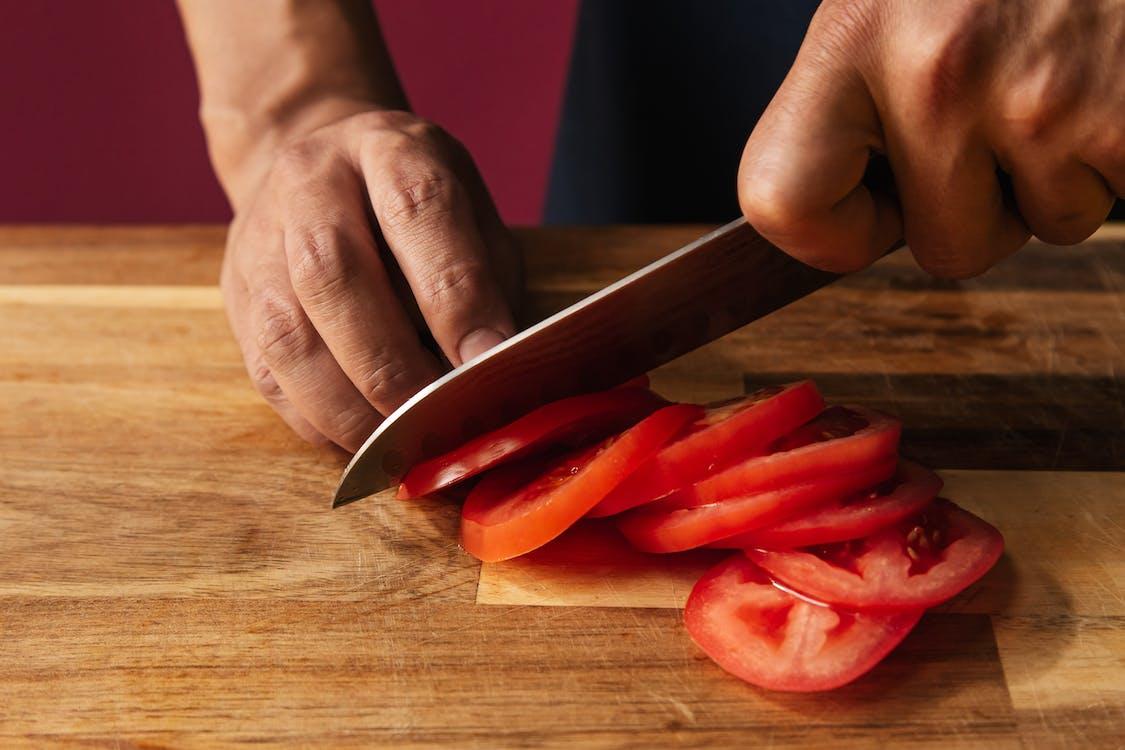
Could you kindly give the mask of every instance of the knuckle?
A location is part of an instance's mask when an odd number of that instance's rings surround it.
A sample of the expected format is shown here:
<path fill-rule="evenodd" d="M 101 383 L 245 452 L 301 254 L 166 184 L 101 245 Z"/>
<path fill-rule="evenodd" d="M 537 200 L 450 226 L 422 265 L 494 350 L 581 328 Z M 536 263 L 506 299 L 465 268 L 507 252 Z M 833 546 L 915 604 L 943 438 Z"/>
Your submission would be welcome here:
<path fill-rule="evenodd" d="M 405 131 L 418 140 L 437 143 L 441 143 L 452 139 L 445 130 L 436 124 L 428 120 L 420 119 L 416 119 L 405 127 Z"/>
<path fill-rule="evenodd" d="M 764 236 L 806 265 L 828 272 L 840 274 L 858 271 L 870 264 L 870 260 L 863 252 L 859 252 L 832 238 L 825 239 L 825 232 L 820 228 L 820 213 L 788 189 L 766 179 L 759 179 L 752 182 L 744 182 L 740 191 L 741 208 L 748 222 Z"/>
<path fill-rule="evenodd" d="M 332 298 L 338 290 L 356 276 L 359 272 L 356 256 L 349 251 L 346 237 L 337 223 L 325 223 L 301 231 L 288 244 L 288 258 L 291 283 L 299 296 L 314 304 L 326 298 Z"/>
<path fill-rule="evenodd" d="M 282 391 L 270 368 L 263 363 L 259 363 L 250 369 L 250 378 L 256 390 L 269 404 L 274 405 L 280 403 L 284 398 Z"/>
<path fill-rule="evenodd" d="M 371 110 L 353 116 L 352 122 L 357 125 L 363 130 L 381 130 L 392 131 L 407 127 L 418 118 L 411 113 L 400 110 Z"/>
<path fill-rule="evenodd" d="M 360 142 L 360 151 L 364 154 L 373 157 L 375 161 L 387 161 L 392 164 L 412 153 L 415 149 L 416 141 L 401 127 L 371 129 L 363 135 Z"/>
<path fill-rule="evenodd" d="M 260 323 L 257 334 L 257 345 L 266 363 L 276 366 L 282 366 L 309 353 L 314 345 L 314 339 L 309 325 L 302 311 L 294 304 L 278 295 L 267 295 L 259 299 L 260 313 Z"/>
<path fill-rule="evenodd" d="M 809 211 L 782 181 L 767 174 L 747 174 L 739 183 L 739 200 L 741 210 L 748 222 L 764 235 L 773 238 L 782 238 L 790 234 L 808 218 Z"/>
<path fill-rule="evenodd" d="M 969 90 L 981 75 L 983 56 L 995 32 L 996 12 L 988 3 L 963 3 L 961 8 L 942 17 L 942 23 L 929 25 L 921 38 L 912 37 L 908 46 L 898 50 L 894 64 L 906 83 L 910 106 L 931 120 L 939 118 L 956 105 L 967 102 Z"/>
<path fill-rule="evenodd" d="M 409 127 L 407 131 L 423 149 L 430 153 L 438 155 L 448 160 L 454 164 L 472 163 L 472 158 L 467 148 L 463 143 L 439 125 L 426 120 L 418 120 Z"/>
<path fill-rule="evenodd" d="M 380 351 L 374 356 L 356 384 L 367 401 L 383 413 L 388 413 L 414 393 L 417 385 L 401 359 L 389 351 Z"/>
<path fill-rule="evenodd" d="M 851 51 L 871 41 L 871 37 L 878 32 L 881 26 L 883 4 L 873 0 L 830 0 L 821 5 L 810 24 L 809 37 L 816 39 L 818 52 L 839 60 L 851 57 Z"/>
<path fill-rule="evenodd" d="M 396 171 L 390 179 L 387 189 L 380 201 L 381 211 L 380 224 L 391 230 L 406 228 L 420 223 L 428 224 L 452 212 L 455 199 L 455 190 L 452 180 L 441 170 L 431 167 Z"/>
<path fill-rule="evenodd" d="M 1057 126 L 1063 114 L 1068 108 L 1070 98 L 1068 94 L 1074 88 L 1067 73 L 1054 60 L 1048 59 L 1043 61 L 1012 87 L 1002 102 L 1002 117 L 1009 134 L 1020 142 L 1031 143 L 1043 141 Z"/>
<path fill-rule="evenodd" d="M 359 136 L 358 149 L 363 163 L 372 166 L 380 173 L 390 177 L 398 177 L 400 172 L 418 158 L 420 143 L 409 131 L 411 121 L 367 129 Z"/>
<path fill-rule="evenodd" d="M 485 269 L 479 265 L 465 262 L 458 262 L 437 268 L 423 278 L 419 284 L 422 300 L 432 306 L 438 306 L 465 301 L 472 301 L 482 299 L 488 290 L 488 286 Z"/>
<path fill-rule="evenodd" d="M 331 433 L 340 444 L 352 448 L 358 448 L 377 426 L 378 422 L 375 414 L 369 409 L 353 409 L 339 415 L 335 421 Z"/>

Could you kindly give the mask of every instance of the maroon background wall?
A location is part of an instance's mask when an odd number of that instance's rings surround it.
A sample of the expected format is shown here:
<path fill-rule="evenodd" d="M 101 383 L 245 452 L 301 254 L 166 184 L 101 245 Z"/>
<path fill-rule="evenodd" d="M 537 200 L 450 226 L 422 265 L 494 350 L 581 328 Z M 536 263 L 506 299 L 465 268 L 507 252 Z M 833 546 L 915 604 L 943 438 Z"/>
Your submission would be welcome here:
<path fill-rule="evenodd" d="M 3 0 L 0 11 L 0 222 L 190 222 L 226 220 L 230 212 L 210 169 L 196 115 L 198 97 L 185 41 L 172 0 Z M 385 32 L 414 108 L 460 137 L 474 153 L 507 221 L 534 224 L 540 217 L 578 0 L 456 0 L 375 0 Z"/>

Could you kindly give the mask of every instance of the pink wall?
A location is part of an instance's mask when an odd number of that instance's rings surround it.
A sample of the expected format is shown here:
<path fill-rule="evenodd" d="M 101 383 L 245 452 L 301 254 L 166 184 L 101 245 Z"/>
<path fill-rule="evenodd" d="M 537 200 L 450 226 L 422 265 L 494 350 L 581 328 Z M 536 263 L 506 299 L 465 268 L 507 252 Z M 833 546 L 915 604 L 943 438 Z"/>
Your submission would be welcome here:
<path fill-rule="evenodd" d="M 224 220 L 230 213 L 208 165 L 196 116 L 197 92 L 186 46 L 172 0 L 15 0 L 0 4 L 0 222 L 184 222 Z M 446 127 L 465 142 L 476 157 L 506 219 L 514 224 L 539 221 L 578 0 L 527 1 L 515 0 L 376 0 L 386 35 L 415 109 Z"/>

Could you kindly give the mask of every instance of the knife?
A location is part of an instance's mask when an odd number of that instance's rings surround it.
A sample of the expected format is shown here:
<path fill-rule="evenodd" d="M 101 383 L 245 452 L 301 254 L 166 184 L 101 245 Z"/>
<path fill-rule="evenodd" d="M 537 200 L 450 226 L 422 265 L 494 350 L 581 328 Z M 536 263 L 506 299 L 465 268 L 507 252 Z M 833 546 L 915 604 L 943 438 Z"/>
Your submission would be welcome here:
<path fill-rule="evenodd" d="M 422 389 L 382 422 L 348 463 L 333 499 L 334 509 L 394 485 L 410 466 L 518 417 L 538 405 L 561 398 L 612 387 L 670 361 L 794 301 L 840 277 L 797 262 L 764 239 L 741 218 L 698 239 L 520 333 Z"/>

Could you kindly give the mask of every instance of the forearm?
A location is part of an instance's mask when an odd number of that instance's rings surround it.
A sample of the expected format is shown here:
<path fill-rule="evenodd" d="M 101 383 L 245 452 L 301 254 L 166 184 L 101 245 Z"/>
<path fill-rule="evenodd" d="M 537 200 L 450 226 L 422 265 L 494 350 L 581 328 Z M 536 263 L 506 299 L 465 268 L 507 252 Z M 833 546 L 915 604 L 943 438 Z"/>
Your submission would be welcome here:
<path fill-rule="evenodd" d="M 177 0 L 196 66 L 201 95 L 201 117 L 213 163 L 227 194 L 236 209 L 267 167 L 274 150 L 287 139 L 371 107 L 405 109 L 406 102 L 381 36 L 370 0 L 257 0 L 248 3 L 225 0 Z"/>

